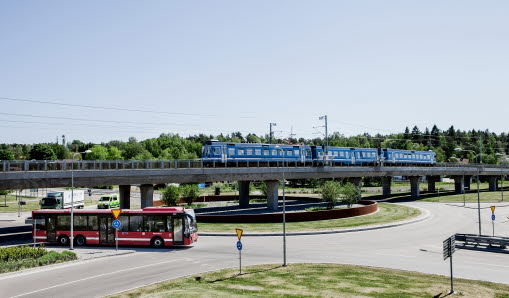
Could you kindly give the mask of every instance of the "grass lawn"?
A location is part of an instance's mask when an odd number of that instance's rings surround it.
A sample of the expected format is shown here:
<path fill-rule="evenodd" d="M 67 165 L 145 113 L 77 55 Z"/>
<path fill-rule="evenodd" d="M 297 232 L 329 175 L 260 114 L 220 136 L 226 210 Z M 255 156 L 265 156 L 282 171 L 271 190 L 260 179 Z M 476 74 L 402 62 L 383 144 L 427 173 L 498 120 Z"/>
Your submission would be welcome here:
<path fill-rule="evenodd" d="M 369 215 L 351 218 L 317 221 L 295 222 L 287 222 L 286 227 L 288 232 L 302 231 L 323 230 L 370 225 L 393 222 L 406 219 L 420 215 L 420 210 L 414 208 L 398 205 L 386 203 L 379 203 L 379 212 Z M 235 228 L 240 228 L 247 232 L 281 232 L 281 223 L 202 223 L 198 222 L 198 227 L 200 232 L 229 232 L 234 233 Z"/>
<path fill-rule="evenodd" d="M 450 289 L 450 279 L 446 276 L 433 275 L 414 272 L 361 266 L 330 264 L 291 264 L 286 267 L 278 265 L 265 265 L 245 267 L 242 275 L 238 275 L 238 269 L 229 269 L 186 277 L 152 285 L 125 292 L 115 297 L 217 297 L 252 296 L 271 297 L 275 296 L 296 297 L 311 296 L 346 297 L 446 297 Z M 509 297 L 509 285 L 461 279 L 454 279 L 454 286 L 457 296 L 476 297 Z"/>
<path fill-rule="evenodd" d="M 409 192 L 397 193 L 392 193 L 392 194 L 389 200 L 392 201 L 404 201 L 408 200 L 413 201 L 436 202 L 445 202 L 449 203 L 458 202 L 463 202 L 464 198 L 463 194 L 456 194 L 452 191 L 447 191 L 438 193 L 438 192 L 433 193 L 421 192 L 420 199 L 416 200 L 412 198 Z M 502 198 L 502 192 L 500 191 L 491 192 L 486 189 L 480 189 L 480 200 L 485 203 L 492 202 L 501 202 Z M 467 203 L 477 202 L 477 192 L 475 188 L 473 188 L 465 194 L 465 199 Z M 384 199 L 381 194 L 371 193 L 363 193 L 362 195 L 363 199 L 368 199 L 372 198 L 377 199 Z M 509 201 L 509 191 L 505 189 L 504 194 L 504 201 Z"/>

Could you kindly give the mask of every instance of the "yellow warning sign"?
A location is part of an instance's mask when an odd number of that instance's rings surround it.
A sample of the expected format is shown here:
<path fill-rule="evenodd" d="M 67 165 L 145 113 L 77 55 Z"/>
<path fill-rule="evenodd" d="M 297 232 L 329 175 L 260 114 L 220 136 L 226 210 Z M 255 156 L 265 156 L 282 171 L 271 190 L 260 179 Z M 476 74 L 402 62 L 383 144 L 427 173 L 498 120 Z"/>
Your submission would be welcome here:
<path fill-rule="evenodd" d="M 111 211 L 115 220 L 118 219 L 118 218 L 122 211 L 122 209 L 112 209 Z"/>
<path fill-rule="evenodd" d="M 490 206 L 492 213 L 493 215 L 496 207 L 497 206 Z"/>
<path fill-rule="evenodd" d="M 239 242 L 240 241 L 242 236 L 243 231 L 242 229 L 238 229 L 237 227 L 236 231 L 238 238 Z"/>

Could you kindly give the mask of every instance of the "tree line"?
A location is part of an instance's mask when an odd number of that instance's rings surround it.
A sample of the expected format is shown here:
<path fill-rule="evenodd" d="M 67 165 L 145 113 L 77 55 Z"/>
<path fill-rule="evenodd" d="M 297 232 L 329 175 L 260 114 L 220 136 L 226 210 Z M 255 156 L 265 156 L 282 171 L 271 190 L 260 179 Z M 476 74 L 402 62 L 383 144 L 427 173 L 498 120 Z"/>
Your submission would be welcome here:
<path fill-rule="evenodd" d="M 156 138 L 152 138 L 140 141 L 133 137 L 129 138 L 127 142 L 115 140 L 100 144 L 86 143 L 76 139 L 66 144 L 51 143 L 29 144 L 0 144 L 0 160 L 54 160 L 71 159 L 74 152 L 83 152 L 89 149 L 93 152 L 85 155 L 75 154 L 75 159 L 100 160 L 154 160 L 195 159 L 201 156 L 202 143 L 208 140 L 213 139 L 224 142 L 253 143 L 268 143 L 270 138 L 268 134 L 261 136 L 251 133 L 244 136 L 240 131 L 229 134 L 220 134 L 216 136 L 202 134 L 185 137 L 181 137 L 177 134 L 165 133 Z M 441 130 L 435 125 L 430 129 L 426 127 L 423 132 L 415 125 L 411 130 L 407 126 L 403 132 L 383 135 L 379 134 L 372 135 L 368 133 L 347 137 L 337 131 L 328 136 L 329 146 L 346 147 L 383 148 L 402 149 L 424 151 L 432 150 L 436 153 L 438 162 L 457 162 L 461 160 L 475 162 L 474 157 L 482 151 L 482 163 L 494 164 L 507 162 L 507 157 L 509 137 L 507 133 L 496 134 L 487 130 L 473 130 L 468 131 L 458 130 L 452 126 L 445 130 Z M 312 139 L 298 138 L 273 138 L 273 143 L 288 144 L 325 145 L 325 137 Z M 455 147 L 473 151 L 456 151 Z"/>

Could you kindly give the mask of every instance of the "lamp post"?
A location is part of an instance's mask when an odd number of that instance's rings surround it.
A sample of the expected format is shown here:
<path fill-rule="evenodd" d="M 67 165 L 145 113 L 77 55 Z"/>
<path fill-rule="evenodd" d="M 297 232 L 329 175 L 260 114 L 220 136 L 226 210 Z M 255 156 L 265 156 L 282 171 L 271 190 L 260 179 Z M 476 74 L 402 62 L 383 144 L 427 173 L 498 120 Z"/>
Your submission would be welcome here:
<path fill-rule="evenodd" d="M 477 169 L 476 174 L 477 193 L 478 197 L 478 214 L 479 230 L 478 234 L 480 237 L 481 233 L 481 224 L 480 205 L 480 200 L 479 173 L 479 166 L 477 166 L 476 169 Z M 462 149 L 463 148 L 456 148 L 453 150 L 457 151 L 470 152 L 474 154 L 474 158 L 477 158 L 478 156 L 475 151 Z"/>
<path fill-rule="evenodd" d="M 285 180 L 284 176 L 285 168 L 285 157 L 284 150 L 279 146 L 275 146 L 275 148 L 280 150 L 282 155 L 283 163 L 282 175 L 283 183 L 283 266 L 287 267 L 286 256 L 286 213 L 285 206 L 286 208 L 285 193 Z"/>
<path fill-rule="evenodd" d="M 76 154 L 85 154 L 93 152 L 91 150 L 87 150 L 83 152 L 77 152 L 73 153 L 72 157 L 71 176 L 71 221 L 70 226 L 71 224 L 70 250 L 74 249 L 73 245 L 74 239 L 74 196 L 73 192 L 74 188 L 74 158 Z"/>

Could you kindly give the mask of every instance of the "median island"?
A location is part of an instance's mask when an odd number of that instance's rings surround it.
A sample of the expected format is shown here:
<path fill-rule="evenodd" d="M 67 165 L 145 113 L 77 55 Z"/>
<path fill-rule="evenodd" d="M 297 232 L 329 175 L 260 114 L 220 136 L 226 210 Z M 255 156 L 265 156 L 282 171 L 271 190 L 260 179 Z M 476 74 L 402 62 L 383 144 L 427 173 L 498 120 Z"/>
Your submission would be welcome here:
<path fill-rule="evenodd" d="M 366 215 L 346 218 L 327 220 L 292 222 L 287 222 L 286 226 L 287 232 L 323 231 L 336 229 L 393 223 L 399 221 L 411 219 L 420 215 L 421 211 L 415 208 L 399 205 L 387 203 L 378 203 L 379 211 L 375 213 Z M 211 233 L 233 233 L 237 227 L 243 229 L 246 233 L 267 232 L 281 232 L 281 223 L 208 223 L 198 222 L 198 227 L 200 232 Z"/>
<path fill-rule="evenodd" d="M 244 267 L 240 276 L 237 268 L 228 269 L 185 277 L 151 285 L 122 293 L 112 297 L 203 297 L 262 296 L 266 297 L 279 296 L 300 297 L 304 296 L 351 297 L 446 297 L 450 290 L 450 279 L 446 276 L 435 275 L 406 271 L 362 266 L 331 264 L 306 264 L 289 264 L 286 268 L 279 265 L 264 265 Z M 455 291 L 458 296 L 475 297 L 505 297 L 509 291 L 509 285 L 455 278 Z"/>

